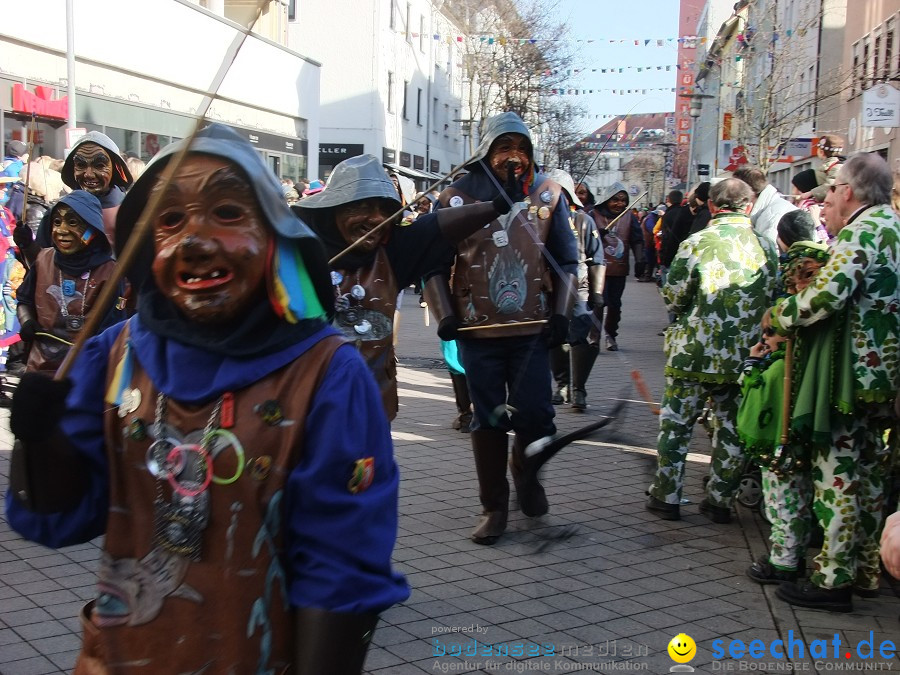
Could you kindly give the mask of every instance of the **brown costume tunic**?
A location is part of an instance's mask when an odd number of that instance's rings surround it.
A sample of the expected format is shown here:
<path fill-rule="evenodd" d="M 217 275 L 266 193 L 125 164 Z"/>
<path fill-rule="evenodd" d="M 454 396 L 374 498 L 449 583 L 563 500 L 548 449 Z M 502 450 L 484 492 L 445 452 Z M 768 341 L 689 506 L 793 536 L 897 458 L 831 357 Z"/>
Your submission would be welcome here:
<path fill-rule="evenodd" d="M 36 277 L 34 297 L 36 318 L 40 331 L 55 335 L 69 342 L 74 342 L 78 332 L 67 330 L 66 319 L 61 311 L 61 303 L 65 300 L 68 317 L 88 316 L 104 285 L 115 269 L 115 262 L 110 260 L 91 270 L 89 278 L 77 278 L 63 272 L 54 264 L 55 248 L 45 248 L 39 253 L 33 266 Z M 61 341 L 38 336 L 35 340 L 29 355 L 27 371 L 55 371 L 62 362 L 69 347 Z M 62 280 L 71 281 L 75 284 L 75 295 L 63 296 Z"/>
<path fill-rule="evenodd" d="M 542 253 L 544 245 L 535 245 L 535 237 L 541 242 L 546 242 L 552 219 L 560 194 L 560 187 L 554 181 L 547 181 L 531 190 L 530 204 L 515 203 L 509 214 L 500 217 L 459 244 L 451 284 L 455 312 L 463 326 L 497 326 L 488 330 L 473 330 L 464 332 L 466 338 L 492 338 L 538 334 L 544 329 L 541 323 L 518 325 L 522 322 L 546 319 L 550 313 L 551 277 Z M 477 201 L 455 188 L 449 186 L 441 194 L 441 204 L 446 208 L 457 195 L 465 205 Z"/>
<path fill-rule="evenodd" d="M 175 491 L 169 480 L 155 478 L 148 469 L 147 459 L 157 416 L 157 390 L 136 359 L 129 389 L 140 392 L 140 406 L 121 418 L 115 405 L 108 408 L 104 421 L 110 472 L 110 504 L 107 531 L 99 575 L 99 595 L 86 638 L 82 669 L 95 657 L 115 673 L 220 673 L 287 672 L 292 661 L 292 616 L 287 603 L 287 584 L 283 563 L 282 495 L 285 482 L 303 455 L 305 422 L 314 395 L 342 338 L 330 335 L 287 366 L 244 389 L 233 392 L 233 425 L 228 423 L 227 403 L 210 425 L 217 430 L 208 440 L 214 480 L 195 502 L 209 523 L 199 531 L 200 559 L 195 561 L 171 550 L 155 538 L 158 522 L 165 522 L 165 532 L 179 527 L 178 515 L 165 519 L 165 508 L 190 502 Z M 163 435 L 183 444 L 201 444 L 217 401 L 191 407 L 169 399 L 165 405 Z M 184 470 L 172 481 L 188 491 L 206 476 L 205 464 L 196 450 L 186 449 Z M 124 355 L 129 331 L 126 326 L 111 352 L 107 387 Z M 143 420 L 146 438 L 136 432 L 136 420 Z M 243 447 L 243 467 L 234 439 Z M 277 401 L 275 409 L 264 404 Z"/>
<path fill-rule="evenodd" d="M 344 277 L 336 288 L 336 295 L 346 297 L 347 309 L 341 309 L 338 302 L 334 325 L 350 341 L 355 344 L 375 378 L 380 390 L 385 411 L 389 420 L 394 420 L 398 411 L 398 399 L 396 377 L 396 366 L 393 343 L 393 320 L 399 288 L 386 252 L 382 246 L 376 252 L 374 261 L 370 266 L 351 271 L 337 270 Z M 365 297 L 360 300 L 352 296 L 351 290 L 357 284 L 365 290 Z"/>

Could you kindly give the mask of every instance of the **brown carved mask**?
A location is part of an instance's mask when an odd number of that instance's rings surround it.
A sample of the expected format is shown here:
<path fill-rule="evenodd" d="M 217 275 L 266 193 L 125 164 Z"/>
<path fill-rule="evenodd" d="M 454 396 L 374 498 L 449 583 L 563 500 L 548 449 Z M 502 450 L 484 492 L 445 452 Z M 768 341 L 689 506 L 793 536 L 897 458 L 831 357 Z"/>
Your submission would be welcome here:
<path fill-rule="evenodd" d="M 51 237 L 54 246 L 59 253 L 65 255 L 72 255 L 85 249 L 87 245 L 83 238 L 88 225 L 75 211 L 65 204 L 60 204 L 53 211 L 51 219 Z"/>
<path fill-rule="evenodd" d="M 109 191 L 114 169 L 112 160 L 108 152 L 98 144 L 87 142 L 80 145 L 74 150 L 73 165 L 75 180 L 81 188 L 95 195 L 104 195 Z"/>
<path fill-rule="evenodd" d="M 155 256 L 152 266 L 152 274 L 158 288 L 189 319 L 203 323 L 222 323 L 236 318 L 254 301 L 265 301 L 265 276 L 268 248 L 273 237 L 264 219 L 252 188 L 240 169 L 231 162 L 214 156 L 194 154 L 187 157 L 163 197 L 159 214 L 153 224 Z M 160 189 L 159 182 L 153 191 Z"/>

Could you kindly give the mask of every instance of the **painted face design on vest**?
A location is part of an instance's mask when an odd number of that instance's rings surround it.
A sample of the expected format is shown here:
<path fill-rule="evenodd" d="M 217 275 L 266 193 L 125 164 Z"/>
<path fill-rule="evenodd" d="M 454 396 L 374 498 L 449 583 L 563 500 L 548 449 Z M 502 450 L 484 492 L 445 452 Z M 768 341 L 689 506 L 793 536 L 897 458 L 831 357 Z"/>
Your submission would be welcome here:
<path fill-rule="evenodd" d="M 490 298 L 501 314 L 513 314 L 522 310 L 525 302 L 525 294 L 527 290 L 527 282 L 526 277 L 527 267 L 511 247 L 502 247 L 494 260 L 488 272 L 489 290 Z"/>
<path fill-rule="evenodd" d="M 72 255 L 85 249 L 87 245 L 83 238 L 88 226 L 86 222 L 72 209 L 64 204 L 60 204 L 54 209 L 51 221 L 51 234 L 53 245 L 59 253 L 66 255 Z"/>
<path fill-rule="evenodd" d="M 356 249 L 367 253 L 373 251 L 385 241 L 384 230 L 370 237 L 365 237 L 368 233 L 394 212 L 390 201 L 376 198 L 371 198 L 342 205 L 335 207 L 335 224 L 342 237 L 348 245 L 362 238 L 366 238 L 365 242 Z"/>
<path fill-rule="evenodd" d="M 526 136 L 516 133 L 510 133 L 499 136 L 492 144 L 487 159 L 489 165 L 495 174 L 505 181 L 507 174 L 507 162 L 511 161 L 517 164 L 516 177 L 521 179 L 531 167 L 531 160 L 532 146 L 531 142 Z"/>
<path fill-rule="evenodd" d="M 86 191 L 96 195 L 103 195 L 109 191 L 113 170 L 113 164 L 109 154 L 105 149 L 94 143 L 86 142 L 76 148 L 73 158 L 74 177 L 79 186 Z"/>
<path fill-rule="evenodd" d="M 161 202 L 161 208 L 154 225 L 155 258 L 152 267 L 153 276 L 158 288 L 190 319 L 203 323 L 222 323 L 237 318 L 253 301 L 263 301 L 268 246 L 272 237 L 250 185 L 238 167 L 227 160 L 205 155 L 191 155 L 185 160 Z"/>

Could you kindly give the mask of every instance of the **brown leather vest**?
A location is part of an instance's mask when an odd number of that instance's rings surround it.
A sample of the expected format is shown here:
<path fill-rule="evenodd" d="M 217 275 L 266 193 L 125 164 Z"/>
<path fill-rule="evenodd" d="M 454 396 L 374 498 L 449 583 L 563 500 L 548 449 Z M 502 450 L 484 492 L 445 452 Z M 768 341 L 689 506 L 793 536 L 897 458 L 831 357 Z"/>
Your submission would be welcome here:
<path fill-rule="evenodd" d="M 559 186 L 554 181 L 546 181 L 530 191 L 530 206 L 523 202 L 515 204 L 509 214 L 500 217 L 458 244 L 451 284 L 455 312 L 463 327 L 478 326 L 492 326 L 483 330 L 464 331 L 460 336 L 467 338 L 488 338 L 538 334 L 543 330 L 542 324 L 517 325 L 522 322 L 546 319 L 550 313 L 552 282 L 542 251 L 529 230 L 533 231 L 542 244 L 546 242 L 560 192 Z M 459 196 L 464 204 L 477 201 L 451 186 L 441 193 L 441 206 L 448 207 L 452 198 Z"/>
<path fill-rule="evenodd" d="M 117 214 L 120 207 L 118 205 L 102 209 L 102 216 L 104 229 L 104 233 L 108 240 L 114 252 L 115 250 L 115 223 Z"/>
<path fill-rule="evenodd" d="M 631 233 L 632 217 L 629 213 L 621 216 L 604 237 L 602 245 L 606 264 L 606 276 L 611 277 L 627 276 L 629 272 L 629 260 L 631 244 Z M 592 214 L 598 230 L 606 228 L 609 221 L 606 217 L 594 210 Z"/>
<path fill-rule="evenodd" d="M 154 505 L 157 500 L 168 507 L 182 500 L 167 480 L 157 480 L 148 469 L 148 450 L 153 440 L 158 391 L 135 358 L 130 389 L 140 391 L 140 405 L 122 418 L 109 403 L 104 419 L 109 467 L 110 504 L 105 542 L 98 575 L 99 595 L 93 614 L 110 673 L 217 673 L 286 672 L 293 660 L 292 614 L 286 600 L 290 579 L 284 568 L 284 484 L 303 455 L 305 421 L 315 394 L 342 339 L 330 335 L 293 362 L 244 389 L 233 392 L 233 426 L 221 430 L 209 444 L 214 478 L 228 484 L 211 483 L 195 503 L 207 503 L 207 525 L 200 530 L 200 559 L 195 561 L 168 549 L 155 541 L 156 521 L 164 511 Z M 199 444 L 217 401 L 190 407 L 170 398 L 165 403 L 165 436 L 181 442 Z M 175 481 L 183 488 L 196 485 L 182 480 L 206 475 L 197 452 L 187 451 L 190 462 Z M 129 332 L 126 326 L 111 350 L 107 386 L 123 353 Z M 228 424 L 226 404 L 213 429 Z M 242 446 L 245 460 L 242 467 L 233 440 Z M 177 529 L 178 517 L 161 518 Z"/>
<path fill-rule="evenodd" d="M 343 333 L 347 340 L 355 344 L 372 372 L 380 389 L 384 408 L 389 420 L 393 420 L 399 410 L 396 377 L 396 366 L 393 342 L 393 322 L 398 292 L 397 282 L 385 250 L 382 246 L 377 250 L 374 262 L 371 266 L 351 271 L 337 270 L 344 278 L 336 288 L 336 296 L 347 298 L 336 303 L 334 326 Z M 365 296 L 361 299 L 354 298 L 351 291 L 357 284 L 365 290 Z M 342 304 L 346 304 L 348 309 L 340 310 Z"/>
<path fill-rule="evenodd" d="M 35 261 L 33 269 L 37 275 L 34 296 L 36 318 L 40 331 L 55 335 L 71 343 L 75 341 L 78 332 L 67 329 L 66 320 L 60 309 L 60 303 L 65 299 L 69 318 L 88 315 L 105 283 L 114 272 L 115 262 L 109 261 L 90 271 L 90 278 L 77 278 L 62 272 L 54 263 L 55 248 L 41 249 Z M 56 371 L 70 347 L 59 340 L 38 336 L 35 340 L 29 355 L 27 371 Z M 74 283 L 74 295 L 64 297 L 60 282 L 60 274 L 63 280 Z"/>

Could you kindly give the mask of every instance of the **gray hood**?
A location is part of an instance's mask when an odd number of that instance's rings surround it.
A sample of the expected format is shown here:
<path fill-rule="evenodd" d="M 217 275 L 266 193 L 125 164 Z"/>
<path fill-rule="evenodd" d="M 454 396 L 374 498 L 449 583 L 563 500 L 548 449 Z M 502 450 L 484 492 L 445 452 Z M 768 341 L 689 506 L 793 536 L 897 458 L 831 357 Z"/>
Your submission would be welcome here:
<path fill-rule="evenodd" d="M 344 160 L 334 168 L 326 188 L 321 192 L 303 199 L 293 206 L 297 209 L 324 209 L 372 198 L 381 198 L 391 200 L 395 205 L 395 210 L 399 210 L 402 206 L 396 189 L 379 160 L 372 155 L 361 155 Z"/>
<path fill-rule="evenodd" d="M 295 240 L 322 306 L 328 308 L 334 303 L 326 257 L 321 242 L 305 223 L 293 213 L 284 198 L 281 184 L 250 143 L 231 129 L 221 124 L 212 124 L 197 133 L 191 146 L 190 154 L 204 154 L 228 160 L 240 168 L 251 186 L 267 224 L 280 236 L 286 239 Z M 183 140 L 167 146 L 154 157 L 132 189 L 127 193 L 118 211 L 116 221 L 116 254 L 120 255 L 146 205 L 150 191 L 160 173 L 187 141 Z M 154 254 L 152 233 L 148 232 L 128 276 L 137 288 L 149 277 Z"/>
<path fill-rule="evenodd" d="M 485 123 L 482 135 L 482 140 L 471 159 L 464 167 L 469 168 L 486 158 L 493 143 L 499 136 L 509 133 L 515 133 L 523 135 L 531 141 L 530 131 L 521 118 L 515 112 L 505 112 L 488 118 Z M 529 154 L 529 159 L 534 163 L 533 148 Z"/>
<path fill-rule="evenodd" d="M 74 156 L 76 148 L 86 143 L 93 143 L 105 149 L 109 154 L 113 163 L 113 171 L 110 186 L 118 186 L 125 192 L 134 182 L 131 174 L 115 142 L 104 134 L 98 131 L 91 131 L 77 141 L 66 158 L 60 173 L 64 184 L 74 190 L 81 189 L 75 178 L 74 171 Z"/>
<path fill-rule="evenodd" d="M 603 189 L 603 190 L 597 198 L 596 203 L 597 207 L 601 207 L 619 192 L 625 192 L 627 201 L 626 208 L 630 205 L 631 199 L 626 186 L 618 181 Z"/>

